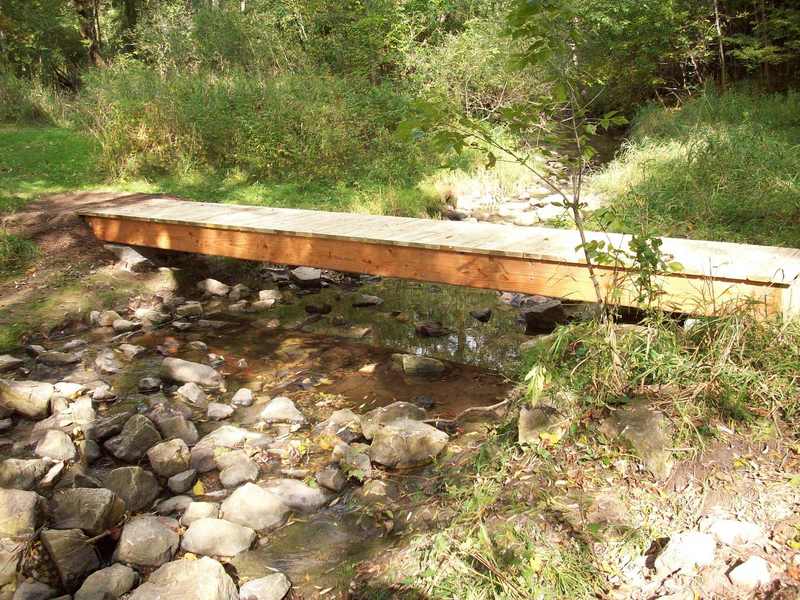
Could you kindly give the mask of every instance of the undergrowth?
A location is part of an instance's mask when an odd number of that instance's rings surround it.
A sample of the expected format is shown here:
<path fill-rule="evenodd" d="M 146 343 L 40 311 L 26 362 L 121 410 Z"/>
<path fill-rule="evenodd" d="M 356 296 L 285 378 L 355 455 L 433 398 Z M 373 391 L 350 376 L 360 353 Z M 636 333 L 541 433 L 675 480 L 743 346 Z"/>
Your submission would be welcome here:
<path fill-rule="evenodd" d="M 35 257 L 37 253 L 37 247 L 32 241 L 4 232 L 0 231 L 0 277 L 16 274 L 22 271 Z"/>

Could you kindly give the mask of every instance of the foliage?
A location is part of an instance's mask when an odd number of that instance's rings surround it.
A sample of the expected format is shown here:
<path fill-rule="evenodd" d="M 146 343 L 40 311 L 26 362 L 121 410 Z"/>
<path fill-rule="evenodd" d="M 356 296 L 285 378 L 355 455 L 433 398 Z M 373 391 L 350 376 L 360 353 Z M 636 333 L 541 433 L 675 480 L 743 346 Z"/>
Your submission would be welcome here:
<path fill-rule="evenodd" d="M 0 123 L 31 123 L 66 124 L 68 120 L 68 110 L 66 101 L 57 91 L 35 80 L 20 78 L 11 73 L 0 70 Z"/>
<path fill-rule="evenodd" d="M 797 151 L 797 140 L 800 133 L 800 95 L 795 92 L 765 96 L 742 88 L 723 95 L 708 93 L 672 111 L 653 104 L 641 110 L 635 120 L 632 137 L 617 158 L 594 177 L 592 185 L 606 197 L 609 205 L 603 221 L 617 231 L 629 231 L 643 222 L 663 235 L 775 245 L 795 246 L 800 235 L 797 223 L 800 212 L 800 155 Z"/>
<path fill-rule="evenodd" d="M 35 244 L 29 240 L 4 232 L 0 231 L 0 276 L 6 276 L 16 274 L 20 272 L 35 258 L 37 251 Z"/>

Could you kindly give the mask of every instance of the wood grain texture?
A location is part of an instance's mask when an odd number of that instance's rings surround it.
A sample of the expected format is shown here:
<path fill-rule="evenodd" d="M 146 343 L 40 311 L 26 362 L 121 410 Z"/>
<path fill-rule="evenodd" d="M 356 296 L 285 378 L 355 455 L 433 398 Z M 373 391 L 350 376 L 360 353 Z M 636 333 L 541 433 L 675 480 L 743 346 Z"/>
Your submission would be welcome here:
<path fill-rule="evenodd" d="M 111 242 L 203 254 L 316 267 L 425 281 L 542 295 L 582 301 L 595 301 L 595 295 L 586 265 L 513 256 L 463 252 L 443 247 L 431 248 L 287 234 L 131 219 L 88 216 L 87 220 L 97 238 Z M 681 274 L 666 274 L 658 282 L 664 291 L 661 303 L 663 309 L 703 315 L 717 314 L 732 302 L 755 302 L 764 314 L 782 313 L 787 305 L 789 285 L 746 281 L 733 281 Z M 604 294 L 616 293 L 615 300 L 624 305 L 635 305 L 635 293 L 626 273 L 602 267 L 598 271 Z"/>

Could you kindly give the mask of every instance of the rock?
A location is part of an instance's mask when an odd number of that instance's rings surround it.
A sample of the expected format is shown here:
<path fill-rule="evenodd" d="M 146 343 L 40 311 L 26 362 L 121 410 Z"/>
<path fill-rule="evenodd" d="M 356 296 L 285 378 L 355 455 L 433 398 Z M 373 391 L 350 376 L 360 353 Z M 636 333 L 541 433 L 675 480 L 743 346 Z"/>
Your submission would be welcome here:
<path fill-rule="evenodd" d="M 254 398 L 252 390 L 245 388 L 240 388 L 234 395 L 231 400 L 231 404 L 235 406 L 248 407 L 252 405 L 254 401 Z"/>
<path fill-rule="evenodd" d="M 337 459 L 346 476 L 362 482 L 372 476 L 372 467 L 369 455 L 353 446 L 349 446 L 345 444 L 341 444 L 334 448 L 333 457 Z"/>
<path fill-rule="evenodd" d="M 628 443 L 642 460 L 647 469 L 659 480 L 663 480 L 670 476 L 673 465 L 672 455 L 670 449 L 673 445 L 669 420 L 660 412 L 651 410 L 646 402 L 636 402 L 617 410 L 601 423 L 600 430 L 606 435 L 612 438 L 619 437 Z"/>
<path fill-rule="evenodd" d="M 116 268 L 122 270 L 138 273 L 145 272 L 154 268 L 153 263 L 132 247 L 114 244 L 104 244 L 104 249 L 114 254 L 117 258 Z"/>
<path fill-rule="evenodd" d="M 545 300 L 526 306 L 522 314 L 526 327 L 526 334 L 548 333 L 554 329 L 558 325 L 567 322 L 567 315 L 561 302 L 556 299 L 545 299 Z"/>
<path fill-rule="evenodd" d="M 145 327 L 152 327 L 166 322 L 170 320 L 171 316 L 168 312 L 163 312 L 163 305 L 156 308 L 151 308 L 143 307 L 139 308 L 134 311 L 134 318 L 141 322 Z"/>
<path fill-rule="evenodd" d="M 229 577 L 220 563 L 210 558 L 203 557 L 198 560 L 183 559 L 171 562 L 161 567 L 151 575 L 147 582 L 134 591 L 128 600 L 238 600 L 239 597 L 233 580 Z"/>
<path fill-rule="evenodd" d="M 359 294 L 353 299 L 352 306 L 355 307 L 365 307 L 378 306 L 383 304 L 383 299 L 377 296 L 364 294 Z"/>
<path fill-rule="evenodd" d="M 59 461 L 70 461 L 75 459 L 77 455 L 77 451 L 69 435 L 60 430 L 54 429 L 47 431 L 44 437 L 40 440 L 35 449 L 35 454 L 43 458 L 48 458 Z"/>
<path fill-rule="evenodd" d="M 76 364 L 81 361 L 81 355 L 76 353 L 68 353 L 56 351 L 45 351 L 37 356 L 40 362 L 49 366 L 64 366 Z"/>
<path fill-rule="evenodd" d="M 245 455 L 243 459 L 232 463 L 222 469 L 219 475 L 220 483 L 227 489 L 231 489 L 236 487 L 243 483 L 248 482 L 256 481 L 260 475 L 260 471 L 259 467 L 255 461 Z M 233 454 L 240 451 L 235 451 Z"/>
<path fill-rule="evenodd" d="M 116 493 L 124 502 L 128 512 L 133 513 L 148 509 L 161 492 L 160 486 L 155 476 L 151 473 L 137 466 L 115 468 L 103 478 L 103 485 Z"/>
<path fill-rule="evenodd" d="M 161 390 L 161 380 L 157 378 L 153 377 L 146 377 L 141 379 L 140 379 L 137 385 L 139 391 L 145 393 L 152 393 Z"/>
<path fill-rule="evenodd" d="M 286 595 L 291 587 L 289 579 L 282 573 L 274 573 L 264 577 L 249 581 L 240 587 L 239 596 L 239 600 L 282 600 Z"/>
<path fill-rule="evenodd" d="M 302 413 L 298 410 L 292 400 L 286 397 L 279 396 L 271 399 L 260 413 L 260 419 L 267 423 L 285 423 L 298 425 L 302 425 L 306 423 L 306 419 Z"/>
<path fill-rule="evenodd" d="M 539 405 L 534 407 L 523 407 L 520 411 L 518 422 L 518 440 L 520 444 L 529 444 L 534 445 L 539 444 L 542 440 L 540 434 L 544 433 L 549 434 L 556 433 L 556 430 L 564 432 L 560 424 L 561 420 L 560 414 L 555 408 L 545 405 Z"/>
<path fill-rule="evenodd" d="M 270 437 L 260 433 L 250 431 L 243 428 L 231 425 L 225 425 L 218 428 L 201 439 L 191 450 L 191 464 L 200 474 L 216 468 L 214 457 L 217 448 L 234 448 L 244 446 L 254 446 L 259 447 L 268 445 L 271 441 Z"/>
<path fill-rule="evenodd" d="M 178 533 L 178 522 L 167 517 L 147 516 L 140 516 L 132 519 L 125 524 L 115 554 L 115 559 L 126 564 L 143 567 L 152 567 L 159 566 L 171 560 L 178 548 L 180 540 Z"/>
<path fill-rule="evenodd" d="M 30 491 L 7 489 L 0 489 L 0 537 L 6 537 L 13 538 L 32 535 L 36 530 L 41 519 L 41 497 Z"/>
<path fill-rule="evenodd" d="M 96 551 L 89 539 L 80 529 L 63 530 L 45 529 L 40 533 L 40 538 L 45 548 L 56 566 L 62 585 L 69 591 L 75 591 L 87 576 L 99 568 L 100 562 Z"/>
<path fill-rule="evenodd" d="M 415 330 L 418 335 L 425 337 L 441 337 L 447 335 L 449 331 L 441 322 L 435 321 L 426 321 L 415 324 Z"/>
<path fill-rule="evenodd" d="M 190 317 L 198 316 L 198 317 L 203 315 L 203 308 L 201 302 L 191 301 L 177 307 L 175 311 L 176 316 L 183 318 Z"/>
<path fill-rule="evenodd" d="M 97 600 L 105 596 L 117 599 L 130 591 L 136 584 L 138 580 L 138 574 L 128 566 L 118 563 L 95 572 L 88 577 L 74 596 L 74 600 Z"/>
<path fill-rule="evenodd" d="M 76 399 L 86 391 L 86 387 L 82 384 L 62 381 L 54 385 L 54 393 L 57 395 L 70 400 Z"/>
<path fill-rule="evenodd" d="M 198 282 L 197 287 L 206 294 L 209 295 L 222 297 L 228 295 L 231 290 L 229 286 L 211 278 Z"/>
<path fill-rule="evenodd" d="M 119 460 L 131 463 L 139 461 L 149 449 L 162 440 L 161 436 L 151 420 L 143 415 L 134 415 L 127 420 L 120 434 L 106 441 L 103 446 Z"/>
<path fill-rule="evenodd" d="M 94 388 L 91 393 L 92 399 L 96 401 L 103 401 L 110 400 L 116 397 L 116 395 L 110 385 L 103 382 L 99 382 Z"/>
<path fill-rule="evenodd" d="M 491 308 L 484 308 L 482 309 L 474 310 L 469 313 L 473 318 L 480 322 L 485 323 L 490 321 L 493 314 Z"/>
<path fill-rule="evenodd" d="M 126 360 L 133 360 L 141 356 L 146 353 L 146 348 L 142 346 L 126 343 L 124 343 L 119 346 L 120 353 L 121 352 Z"/>
<path fill-rule="evenodd" d="M 39 483 L 39 486 L 44 489 L 48 488 L 54 485 L 57 480 L 59 479 L 65 468 L 65 463 L 59 461 L 52 465 L 46 474 Z"/>
<path fill-rule="evenodd" d="M 273 304 L 281 301 L 283 296 L 281 290 L 269 289 L 259 291 L 258 298 L 259 296 L 259 301 L 266 302 L 270 302 Z"/>
<path fill-rule="evenodd" d="M 226 404 L 215 402 L 209 402 L 207 409 L 207 419 L 215 421 L 220 421 L 229 418 L 235 411 L 234 407 Z"/>
<path fill-rule="evenodd" d="M 411 376 L 428 377 L 434 377 L 441 376 L 446 370 L 446 365 L 441 361 L 434 358 L 405 354 L 394 354 L 392 357 L 392 363 L 394 367 Z"/>
<path fill-rule="evenodd" d="M 115 311 L 111 310 L 107 310 L 99 313 L 96 319 L 96 324 L 101 327 L 111 327 L 114 321 L 119 319 L 122 317 Z"/>
<path fill-rule="evenodd" d="M 247 297 L 251 294 L 250 288 L 244 284 L 240 283 L 235 285 L 234 285 L 229 294 L 229 298 L 235 302 Z"/>
<path fill-rule="evenodd" d="M 415 466 L 429 462 L 443 450 L 449 439 L 447 434 L 430 425 L 410 419 L 399 419 L 383 425 L 373 434 L 369 455 L 373 461 L 388 467 L 405 468 Z"/>
<path fill-rule="evenodd" d="M 124 501 L 116 494 L 109 489 L 101 488 L 79 488 L 58 490 L 53 496 L 50 502 L 50 515 L 53 529 L 80 529 L 91 536 L 97 536 L 118 524 L 124 516 L 126 507 Z"/>
<path fill-rule="evenodd" d="M 155 512 L 160 515 L 170 515 L 182 513 L 193 501 L 191 497 L 184 495 L 180 495 L 161 501 L 156 505 Z"/>
<path fill-rule="evenodd" d="M 161 371 L 163 376 L 168 379 L 182 383 L 195 383 L 205 388 L 223 388 L 223 382 L 222 376 L 212 368 L 208 366 L 172 357 L 168 357 L 162 362 Z"/>
<path fill-rule="evenodd" d="M 27 581 L 20 584 L 13 596 L 13 600 L 49 600 L 55 598 L 58 592 L 53 588 L 41 582 L 35 581 Z"/>
<path fill-rule="evenodd" d="M 759 556 L 752 556 L 729 572 L 729 578 L 734 585 L 745 590 L 752 590 L 762 587 L 767 587 L 772 580 L 769 563 Z"/>
<path fill-rule="evenodd" d="M 751 522 L 740 521 L 732 519 L 720 519 L 707 520 L 701 527 L 702 530 L 713 535 L 720 544 L 737 547 L 760 543 L 766 540 L 765 532 L 758 524 Z"/>
<path fill-rule="evenodd" d="M 655 570 L 662 576 L 666 576 L 676 572 L 686 575 L 693 575 L 697 569 L 713 564 L 716 552 L 716 542 L 712 535 L 695 531 L 688 531 L 672 536 L 664 549 L 655 560 Z"/>
<path fill-rule="evenodd" d="M 92 464 L 102 456 L 102 453 L 99 445 L 94 440 L 86 439 L 78 443 L 78 449 L 83 461 L 87 464 Z"/>
<path fill-rule="evenodd" d="M 333 412 L 328 419 L 318 424 L 314 430 L 317 435 L 322 435 L 332 437 L 337 437 L 348 443 L 356 440 L 362 437 L 361 421 L 359 416 L 349 409 L 342 409 Z"/>
<path fill-rule="evenodd" d="M 118 319 L 113 322 L 112 327 L 115 333 L 125 333 L 129 332 L 134 331 L 141 328 L 141 323 L 136 322 L 124 319 Z"/>
<path fill-rule="evenodd" d="M 290 272 L 290 279 L 299 287 L 305 289 L 310 289 L 319 288 L 321 285 L 321 270 L 316 268 L 308 267 L 297 267 Z"/>
<path fill-rule="evenodd" d="M 24 361 L 9 355 L 0 355 L 0 373 L 12 371 L 23 365 Z"/>
<path fill-rule="evenodd" d="M 366 439 L 371 440 L 379 428 L 384 425 L 400 419 L 421 420 L 426 418 L 425 410 L 413 404 L 406 402 L 395 402 L 384 407 L 380 407 L 368 412 L 361 416 L 360 420 L 362 433 Z"/>
<path fill-rule="evenodd" d="M 159 443 L 152 447 L 147 452 L 147 457 L 154 472 L 163 477 L 170 477 L 189 469 L 190 459 L 190 452 L 188 447 L 184 441 L 180 439 L 175 439 L 168 441 Z"/>
<path fill-rule="evenodd" d="M 250 548 L 256 538 L 256 534 L 254 530 L 223 519 L 204 518 L 193 521 L 184 535 L 181 546 L 185 551 L 202 555 L 232 557 Z"/>
<path fill-rule="evenodd" d="M 311 487 L 300 481 L 293 479 L 281 479 L 276 481 L 271 482 L 264 486 L 265 490 L 277 497 L 287 506 L 293 510 L 309 513 L 317 511 L 325 505 L 330 499 L 330 495 L 325 491 L 319 488 Z"/>
<path fill-rule="evenodd" d="M 341 469 L 336 464 L 329 464 L 316 473 L 315 478 L 318 484 L 326 488 L 335 492 L 340 492 L 346 484 L 347 478 Z"/>
<path fill-rule="evenodd" d="M 161 413 L 157 415 L 154 414 L 153 417 L 164 439 L 180 439 L 188 446 L 192 446 L 197 443 L 199 436 L 197 429 L 194 423 L 181 414 L 167 414 Z"/>
<path fill-rule="evenodd" d="M 220 510 L 220 506 L 218 503 L 210 502 L 191 502 L 185 510 L 181 519 L 181 525 L 188 527 L 194 521 L 205 518 L 211 518 L 215 519 L 219 517 Z"/>
<path fill-rule="evenodd" d="M 123 367 L 112 350 L 107 348 L 98 354 L 95 360 L 95 368 L 100 372 L 106 374 L 115 374 L 121 371 Z"/>
<path fill-rule="evenodd" d="M 12 428 L 14 423 L 13 424 L 13 419 L 9 418 L 2 418 L 4 419 L 0 419 L 0 432 L 6 431 Z"/>
<path fill-rule="evenodd" d="M 52 464 L 50 461 L 43 459 L 15 459 L 11 458 L 3 461 L 0 465 L 0 488 L 12 488 L 22 490 L 29 490 L 33 489 L 49 470 Z"/>
<path fill-rule="evenodd" d="M 268 531 L 279 527 L 285 523 L 290 509 L 280 497 L 261 487 L 252 483 L 246 483 L 233 492 L 223 503 L 221 509 L 221 517 L 231 522 L 250 527 L 258 531 Z"/>
<path fill-rule="evenodd" d="M 104 417 L 96 420 L 91 426 L 89 432 L 91 438 L 98 441 L 102 441 L 107 439 L 120 433 L 127 422 L 133 415 L 129 412 L 125 411 Z"/>
<path fill-rule="evenodd" d="M 193 469 L 188 469 L 169 477 L 167 484 L 168 488 L 174 493 L 178 494 L 183 493 L 191 489 L 197 479 L 197 472 Z"/>
<path fill-rule="evenodd" d="M 50 401 L 54 394 L 54 386 L 48 383 L 32 381 L 13 381 L 0 379 L 0 405 L 9 410 L 14 411 L 26 417 L 37 419 L 47 417 L 50 411 Z"/>
<path fill-rule="evenodd" d="M 193 340 L 188 343 L 188 347 L 193 350 L 200 352 L 207 353 L 208 351 L 208 347 L 206 343 L 202 341 L 198 340 Z"/>

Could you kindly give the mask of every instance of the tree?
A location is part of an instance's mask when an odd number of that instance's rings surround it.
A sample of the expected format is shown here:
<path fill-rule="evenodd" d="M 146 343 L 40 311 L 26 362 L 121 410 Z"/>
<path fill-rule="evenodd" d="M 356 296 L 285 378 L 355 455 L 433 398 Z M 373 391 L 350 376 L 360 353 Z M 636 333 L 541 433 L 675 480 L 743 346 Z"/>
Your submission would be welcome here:
<path fill-rule="evenodd" d="M 78 17 L 80 36 L 87 48 L 89 61 L 94 66 L 105 66 L 105 61 L 101 53 L 102 43 L 100 28 L 100 0 L 73 0 L 73 4 Z"/>

